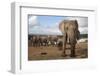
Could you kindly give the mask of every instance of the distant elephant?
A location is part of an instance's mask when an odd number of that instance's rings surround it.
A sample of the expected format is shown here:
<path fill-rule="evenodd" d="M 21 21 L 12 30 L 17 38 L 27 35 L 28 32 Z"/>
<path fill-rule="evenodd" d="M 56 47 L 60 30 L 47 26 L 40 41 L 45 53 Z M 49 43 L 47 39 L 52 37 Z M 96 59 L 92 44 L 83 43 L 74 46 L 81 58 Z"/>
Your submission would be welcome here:
<path fill-rule="evenodd" d="M 78 29 L 78 24 L 77 20 L 63 20 L 59 25 L 59 29 L 60 29 L 63 35 L 63 52 L 62 56 L 66 56 L 65 52 L 66 48 L 67 41 L 69 43 L 71 47 L 71 57 L 75 57 L 75 46 L 77 42 L 77 39 L 79 39 L 79 35 L 80 33 Z"/>
<path fill-rule="evenodd" d="M 62 50 L 62 47 L 63 43 L 62 39 L 59 38 L 57 42 L 58 49 L 61 50 Z"/>
<path fill-rule="evenodd" d="M 57 46 L 57 43 L 58 37 L 54 36 L 56 37 L 52 37 L 51 40 L 52 47 L 53 46 Z"/>

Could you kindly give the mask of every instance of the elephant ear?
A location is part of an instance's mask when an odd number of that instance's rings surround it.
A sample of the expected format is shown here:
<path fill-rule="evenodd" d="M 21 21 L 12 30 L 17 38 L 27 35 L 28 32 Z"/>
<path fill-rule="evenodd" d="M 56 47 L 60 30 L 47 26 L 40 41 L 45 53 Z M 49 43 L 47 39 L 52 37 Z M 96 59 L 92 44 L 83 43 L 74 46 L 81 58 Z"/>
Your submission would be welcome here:
<path fill-rule="evenodd" d="M 75 19 L 75 24 L 78 31 L 78 25 L 79 27 L 78 23 L 77 19 L 76 21 Z"/>
<path fill-rule="evenodd" d="M 62 33 L 63 35 L 64 33 L 64 26 L 65 20 L 64 20 L 60 22 L 59 25 L 59 29 Z"/>
<path fill-rule="evenodd" d="M 79 24 L 78 26 L 78 22 L 79 21 L 75 20 L 75 24 L 77 29 L 77 40 L 79 40 L 80 36 L 80 32 L 78 28 Z"/>
<path fill-rule="evenodd" d="M 80 31 L 78 29 L 77 34 L 77 40 L 81 39 L 80 38 Z"/>

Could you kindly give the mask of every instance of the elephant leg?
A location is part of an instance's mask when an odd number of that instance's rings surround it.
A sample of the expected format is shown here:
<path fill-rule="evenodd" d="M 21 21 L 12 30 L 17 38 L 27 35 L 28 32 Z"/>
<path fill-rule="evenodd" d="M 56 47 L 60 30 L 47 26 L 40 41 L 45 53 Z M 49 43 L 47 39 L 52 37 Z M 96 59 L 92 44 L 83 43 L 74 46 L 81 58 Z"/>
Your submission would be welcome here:
<path fill-rule="evenodd" d="M 66 48 L 66 44 L 67 40 L 66 42 L 67 38 L 67 34 L 65 33 L 63 37 L 63 51 L 62 56 L 66 56 L 66 50 L 65 52 Z"/>
<path fill-rule="evenodd" d="M 75 44 L 72 44 L 71 47 L 71 57 L 75 57 Z"/>

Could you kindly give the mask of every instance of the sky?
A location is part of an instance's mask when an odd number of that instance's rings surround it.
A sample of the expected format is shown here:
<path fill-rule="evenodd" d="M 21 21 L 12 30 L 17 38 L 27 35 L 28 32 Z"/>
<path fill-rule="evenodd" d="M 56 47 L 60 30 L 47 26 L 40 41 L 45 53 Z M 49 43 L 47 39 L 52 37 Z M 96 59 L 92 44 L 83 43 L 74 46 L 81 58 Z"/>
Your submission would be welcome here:
<path fill-rule="evenodd" d="M 86 17 L 76 17 L 62 16 L 41 16 L 43 15 L 39 16 L 33 15 L 28 15 L 28 25 L 29 29 L 28 33 L 30 34 L 34 34 L 49 35 L 62 35 L 61 31 L 59 29 L 59 23 L 63 20 L 77 20 L 79 25 L 79 30 L 81 34 L 87 34 L 88 30 L 88 18 Z"/>

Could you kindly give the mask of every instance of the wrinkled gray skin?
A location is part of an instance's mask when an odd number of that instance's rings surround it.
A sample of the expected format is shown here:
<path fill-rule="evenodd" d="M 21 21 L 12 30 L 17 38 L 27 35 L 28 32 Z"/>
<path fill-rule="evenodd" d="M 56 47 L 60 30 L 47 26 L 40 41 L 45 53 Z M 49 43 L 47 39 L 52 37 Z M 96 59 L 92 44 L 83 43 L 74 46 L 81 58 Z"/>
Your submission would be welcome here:
<path fill-rule="evenodd" d="M 80 33 L 78 29 L 78 24 L 77 20 L 63 20 L 59 25 L 59 29 L 60 29 L 63 35 L 63 52 L 62 56 L 66 56 L 65 52 L 66 48 L 66 44 L 69 43 L 71 47 L 71 57 L 75 57 L 75 46 L 77 42 L 77 39 L 79 39 L 79 35 Z"/>

